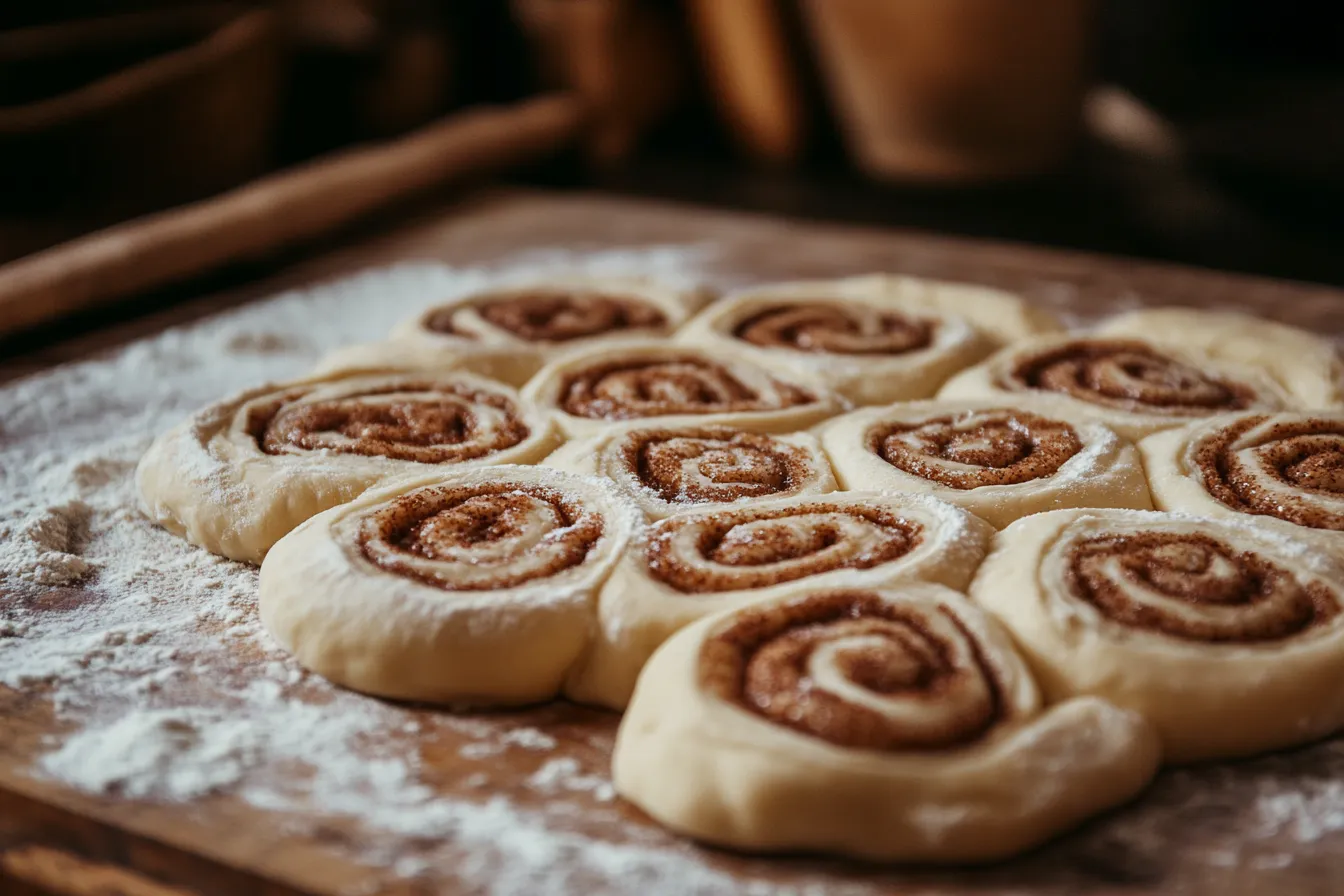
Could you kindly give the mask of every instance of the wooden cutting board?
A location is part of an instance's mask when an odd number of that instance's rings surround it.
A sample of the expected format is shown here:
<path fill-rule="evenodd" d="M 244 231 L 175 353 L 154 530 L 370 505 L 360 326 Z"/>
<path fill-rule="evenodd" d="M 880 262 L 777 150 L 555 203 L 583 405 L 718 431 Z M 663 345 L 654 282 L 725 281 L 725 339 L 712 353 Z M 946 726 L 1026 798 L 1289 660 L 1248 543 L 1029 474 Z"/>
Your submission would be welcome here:
<path fill-rule="evenodd" d="M 0 691 L 0 893 L 18 892 L 22 881 L 76 894 L 401 894 L 510 892 L 781 892 L 967 894 L 1344 893 L 1344 784 L 1344 740 L 1249 762 L 1218 764 L 1166 772 L 1138 802 L 1014 862 L 973 870 L 902 869 L 805 858 L 744 857 L 698 847 L 666 834 L 639 813 L 602 793 L 617 716 L 560 703 L 521 712 L 474 714 L 468 736 L 460 718 L 418 709 L 418 732 L 402 744 L 419 755 L 422 781 L 445 798 L 470 802 L 503 795 L 518 812 L 545 805 L 547 824 L 569 837 L 552 855 L 550 882 L 522 888 L 483 865 L 471 846 L 376 830 L 356 817 L 261 809 L 236 795 L 237 787 L 182 805 L 83 793 L 36 773 L 34 760 L 58 746 L 65 731 L 44 687 Z M 576 195 L 505 192 L 470 199 L 367 243 L 332 254 L 243 293 L 209 298 L 149 322 L 67 345 L 0 369 L 0 380 L 123 341 L 128 337 L 293 286 L 409 258 L 471 265 L 530 249 L 598 250 L 656 244 L 694 244 L 703 247 L 714 282 L 725 286 L 749 281 L 887 271 L 988 284 L 1015 290 L 1081 322 L 1139 304 L 1177 304 L 1246 310 L 1344 338 L 1344 292 L 1115 259 L 929 236 L 800 223 L 655 203 Z M 469 760 L 460 749 L 473 737 L 522 727 L 546 732 L 557 744 L 543 756 L 522 744 Z M 595 785 L 546 795 L 522 784 L 543 763 L 560 756 Z M 612 847 L 610 861 L 579 863 L 576 851 Z M 254 658 L 240 651 L 227 673 L 246 680 Z M 90 596 L 76 588 L 56 597 L 74 607 Z M 372 843 L 384 858 L 368 863 Z"/>

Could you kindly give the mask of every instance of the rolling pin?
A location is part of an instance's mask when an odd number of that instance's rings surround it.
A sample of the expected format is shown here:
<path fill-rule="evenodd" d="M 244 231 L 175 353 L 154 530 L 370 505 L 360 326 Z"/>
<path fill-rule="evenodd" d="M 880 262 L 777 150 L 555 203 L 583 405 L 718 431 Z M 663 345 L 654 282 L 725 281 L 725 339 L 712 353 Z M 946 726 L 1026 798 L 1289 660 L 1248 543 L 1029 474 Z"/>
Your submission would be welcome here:
<path fill-rule="evenodd" d="M 8 333 L 263 254 L 317 237 L 389 204 L 435 186 L 543 157 L 577 139 L 584 119 L 583 103 L 570 94 L 552 94 L 507 107 L 468 109 L 392 142 L 345 151 L 266 176 L 218 196 L 124 222 L 0 266 L 0 333 Z"/>

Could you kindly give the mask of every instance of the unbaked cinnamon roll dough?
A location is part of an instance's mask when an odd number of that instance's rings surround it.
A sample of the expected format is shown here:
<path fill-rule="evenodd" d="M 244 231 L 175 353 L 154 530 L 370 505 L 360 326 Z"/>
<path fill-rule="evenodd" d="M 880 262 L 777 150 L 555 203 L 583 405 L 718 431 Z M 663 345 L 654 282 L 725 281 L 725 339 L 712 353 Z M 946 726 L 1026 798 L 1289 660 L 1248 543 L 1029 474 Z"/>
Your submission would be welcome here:
<path fill-rule="evenodd" d="M 816 436 L 809 433 L 771 435 L 720 426 L 640 427 L 620 428 L 589 438 L 570 441 L 544 460 L 543 464 L 577 473 L 603 476 L 615 483 L 620 493 L 652 519 L 662 519 L 678 511 L 724 509 L 763 498 L 824 494 L 835 490 L 836 482 L 830 464 Z"/>
<path fill-rule="evenodd" d="M 1344 401 L 1344 368 L 1337 349 L 1331 341 L 1294 327 L 1243 313 L 1170 307 L 1140 310 L 1117 315 L 1103 322 L 1096 331 L 1099 335 L 1141 338 L 1163 342 L 1219 360 L 1263 370 L 1276 379 L 1300 408 L 1338 408 Z"/>
<path fill-rule="evenodd" d="M 680 327 L 707 296 L 702 290 L 678 290 L 635 279 L 565 277 L 538 283 L 516 285 L 463 295 L 425 310 L 400 324 L 386 341 L 344 348 L 330 354 L 319 365 L 319 372 L 378 369 L 465 368 L 521 387 L 547 360 L 569 351 L 637 338 L 667 336 Z"/>
<path fill-rule="evenodd" d="M 970 596 L 1010 629 L 1050 701 L 1092 694 L 1144 715 L 1160 733 L 1165 759 L 1174 762 L 1241 756 L 1306 743 L 1342 728 L 1344 719 L 1344 563 L 1334 538 L 1266 519 L 1251 524 L 1154 512 L 1093 509 L 1054 511 L 1022 519 L 1001 532 L 971 586 Z"/>
<path fill-rule="evenodd" d="M 634 341 L 562 356 L 542 369 L 523 390 L 523 396 L 539 408 L 552 413 L 563 431 L 572 438 L 596 435 L 609 431 L 613 424 L 641 424 L 669 427 L 688 425 L 723 425 L 756 432 L 788 432 L 803 429 L 842 410 L 843 404 L 839 397 L 815 383 L 777 374 L 733 356 L 664 342 Z"/>
<path fill-rule="evenodd" d="M 976 362 L 1007 341 L 1060 329 L 1054 317 L 1013 295 L 974 285 L 935 282 L 905 277 L 878 275 L 827 281 L 776 284 L 745 290 L 711 304 L 680 331 L 677 341 L 745 358 L 777 370 L 814 379 L 860 405 L 930 397 L 951 374 Z"/>
<path fill-rule="evenodd" d="M 253 389 L 207 407 L 157 439 L 141 459 L 136 475 L 144 511 L 159 524 L 210 551 L 232 559 L 258 563 L 279 538 L 313 514 L 352 499 L 376 482 L 438 468 L 537 462 L 556 446 L 560 439 L 550 420 L 532 410 L 506 385 L 460 372 L 312 378 Z"/>
<path fill-rule="evenodd" d="M 796 497 L 754 501 L 741 508 L 683 511 L 649 527 L 629 547 L 598 599 L 598 625 L 594 640 L 566 686 L 567 694 L 577 700 L 618 708 L 625 706 L 641 668 L 655 649 L 676 630 L 711 612 L 818 587 L 878 587 L 895 581 L 924 580 L 962 589 L 970 580 L 988 546 L 993 530 L 987 523 L 951 505 L 925 496 L 854 492 L 818 497 Z"/>
<path fill-rule="evenodd" d="M 979 861 L 1003 858 L 1030 848 L 1098 812 L 1132 798 L 1151 778 L 1159 761 L 1157 739 L 1141 717 L 1096 698 L 1073 699 L 1047 707 L 1007 635 L 965 597 L 938 585 L 910 584 L 881 589 L 810 590 L 709 616 L 675 634 L 646 667 L 619 730 L 613 760 L 613 780 L 619 793 L 666 826 L 710 843 L 754 850 L 828 852 L 878 860 Z"/>
<path fill-rule="evenodd" d="M 604 481 L 539 467 L 504 466 L 407 480 L 372 491 L 317 516 L 281 539 L 266 557 L 260 576 L 260 614 L 266 629 L 306 667 L 339 684 L 382 697 L 437 702 L 499 705 L 528 703 L 555 696 L 590 634 L 593 595 L 639 523 L 637 513 Z"/>
<path fill-rule="evenodd" d="M 1293 406 L 1293 401 L 1279 384 L 1262 369 L 1218 361 L 1156 342 L 1085 334 L 1041 337 L 1013 344 L 978 365 L 953 377 L 939 392 L 939 399 L 983 398 L 1034 393 L 1050 393 L 1071 403 L 1080 413 L 1098 420 L 1131 441 L 1202 418 L 1239 410 L 1277 410 Z"/>
<path fill-rule="evenodd" d="M 1273 518 L 1313 529 L 1344 533 L 1344 413 L 1337 411 L 1249 413 L 1216 417 L 1201 423 L 1152 435 L 1139 444 L 1157 508 L 1217 516 Z"/>
<path fill-rule="evenodd" d="M 1151 509 L 1148 487 L 1136 447 L 1065 400 L 1050 396 L 1025 394 L 992 399 L 938 400 L 862 409 L 824 424 L 821 438 L 843 488 L 877 488 L 930 494 L 969 510 L 999 528 L 1032 513 L 1061 508 L 1094 506 Z"/>

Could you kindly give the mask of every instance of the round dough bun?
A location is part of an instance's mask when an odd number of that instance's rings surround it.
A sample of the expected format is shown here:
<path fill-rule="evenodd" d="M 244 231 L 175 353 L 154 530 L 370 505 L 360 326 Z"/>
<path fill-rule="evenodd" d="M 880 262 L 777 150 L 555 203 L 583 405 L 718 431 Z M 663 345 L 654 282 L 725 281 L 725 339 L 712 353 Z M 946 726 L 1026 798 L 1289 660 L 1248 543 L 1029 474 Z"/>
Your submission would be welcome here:
<path fill-rule="evenodd" d="M 598 633 L 565 689 L 572 699 L 619 709 L 627 703 L 640 670 L 654 650 L 673 633 L 703 615 L 817 587 L 879 587 L 893 582 L 918 579 L 961 589 L 967 585 L 988 548 L 994 530 L 987 523 L 947 503 L 920 495 L 855 492 L 820 496 L 761 500 L 733 510 L 684 511 L 648 527 L 630 546 L 598 598 Z"/>
<path fill-rule="evenodd" d="M 1344 405 L 1344 368 L 1335 345 L 1330 341 L 1298 328 L 1239 312 L 1209 311 L 1173 307 L 1138 310 L 1118 315 L 1103 322 L 1095 331 L 1101 335 L 1147 338 L 1190 350 L 1215 359 L 1261 369 L 1276 379 L 1301 408 L 1332 408 Z"/>
<path fill-rule="evenodd" d="M 619 729 L 612 761 L 616 791 L 669 828 L 713 844 L 750 850 L 827 852 L 880 861 L 971 862 L 1001 859 L 1025 851 L 1097 813 L 1135 797 L 1153 776 L 1159 760 L 1157 738 L 1142 718 L 1096 698 L 1073 699 L 1048 708 L 1005 632 L 963 596 L 939 585 L 908 584 L 882 589 L 812 590 L 707 617 L 675 634 L 650 660 Z"/>
<path fill-rule="evenodd" d="M 1167 761 L 1180 762 L 1244 756 L 1309 742 L 1344 727 L 1344 569 L 1332 539 L 1266 519 L 1253 525 L 1157 512 L 1100 510 L 1058 510 L 1026 518 L 1002 530 L 970 588 L 971 598 L 1001 619 L 1029 660 L 1049 701 L 1092 694 L 1144 715 L 1159 732 Z"/>
<path fill-rule="evenodd" d="M 747 359 L 783 373 L 818 381 L 856 404 L 878 404 L 930 397 L 949 376 L 984 357 L 1004 342 L 1061 329 L 1054 317 L 1013 295 L 983 287 L 884 275 L 873 275 L 839 280 L 774 284 L 746 290 L 711 304 L 681 330 L 676 341 Z"/>
<path fill-rule="evenodd" d="M 1099 506 L 1151 509 L 1148 487 L 1136 448 L 1104 425 L 1078 411 L 1074 403 L 1048 395 L 1023 394 L 999 398 L 925 401 L 859 410 L 825 423 L 821 439 L 843 489 L 865 488 L 925 493 L 957 505 L 1001 528 L 1024 516 L 1052 509 Z"/>
<path fill-rule="evenodd" d="M 633 341 L 563 356 L 548 364 L 528 384 L 522 395 L 539 408 L 553 413 L 561 429 L 572 438 L 608 433 L 613 424 L 638 424 L 650 426 L 723 425 L 755 432 L 779 433 L 801 430 L 844 409 L 841 398 L 812 382 L 779 376 L 732 356 L 664 342 Z"/>
<path fill-rule="evenodd" d="M 1048 393 L 1074 404 L 1078 412 L 1104 423 L 1123 437 L 1135 441 L 1151 433 L 1183 425 L 1193 420 L 1239 410 L 1276 410 L 1292 406 L 1292 401 L 1275 380 L 1257 368 L 1233 365 L 1158 343 L 1130 337 L 1121 338 L 1084 334 L 1040 337 L 1009 346 L 978 365 L 956 375 L 938 392 L 941 399 L 1010 397 L 1026 393 Z"/>
<path fill-rule="evenodd" d="M 667 336 L 680 327 L 708 296 L 701 290 L 675 290 L 646 280 L 581 277 L 566 277 L 516 284 L 465 294 L 426 309 L 398 325 L 385 342 L 345 347 L 330 354 L 319 364 L 318 371 L 386 369 L 465 368 L 520 387 L 548 360 L 568 352 L 636 338 Z"/>
<path fill-rule="evenodd" d="M 1250 413 L 1222 416 L 1148 437 L 1139 444 L 1156 504 L 1159 509 L 1247 519 L 1247 515 L 1270 517 L 1313 529 L 1344 533 L 1344 411 L 1319 411 L 1269 414 Z"/>
<path fill-rule="evenodd" d="M 553 697 L 590 636 L 593 596 L 640 521 L 606 481 L 542 468 L 511 465 L 398 481 L 316 516 L 278 542 L 263 562 L 260 579 L 260 611 L 263 624 L 305 667 L 343 686 L 382 697 L 432 702 L 501 705 L 525 704 Z"/>
<path fill-rule="evenodd" d="M 683 426 L 670 428 L 650 427 L 622 428 L 562 445 L 544 461 L 546 465 L 580 474 L 604 476 L 614 482 L 622 495 L 640 508 L 649 519 L 661 519 L 681 510 L 727 509 L 764 498 L 824 494 L 836 490 L 835 476 L 817 438 L 809 433 L 771 435 L 718 426 Z"/>
<path fill-rule="evenodd" d="M 160 525 L 209 551 L 236 560 L 259 563 L 276 540 L 316 513 L 353 499 L 370 486 L 393 477 L 430 472 L 436 468 L 536 462 L 561 442 L 553 422 L 524 403 L 510 387 L 461 371 L 318 377 L 259 387 L 207 407 L 156 439 L 139 463 L 136 477 L 145 512 Z"/>

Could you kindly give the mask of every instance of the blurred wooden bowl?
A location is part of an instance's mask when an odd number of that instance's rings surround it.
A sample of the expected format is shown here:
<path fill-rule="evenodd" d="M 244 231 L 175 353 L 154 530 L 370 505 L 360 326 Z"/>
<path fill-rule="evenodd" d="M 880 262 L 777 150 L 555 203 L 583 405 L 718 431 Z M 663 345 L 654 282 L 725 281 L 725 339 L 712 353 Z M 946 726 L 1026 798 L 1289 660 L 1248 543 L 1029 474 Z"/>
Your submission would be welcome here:
<path fill-rule="evenodd" d="M 0 207 L 42 211 L 108 209 L 128 215 L 204 196 L 247 180 L 267 168 L 281 90 L 282 42 L 275 14 L 269 10 L 211 3 L 0 32 Z"/>
<path fill-rule="evenodd" d="M 1059 161 L 1070 149 L 1079 129 L 1081 101 L 1089 67 L 1094 0 L 938 0 L 929 3 L 918 0 L 802 0 L 832 98 L 855 160 L 869 174 L 883 179 L 970 183 L 1034 175 Z"/>

